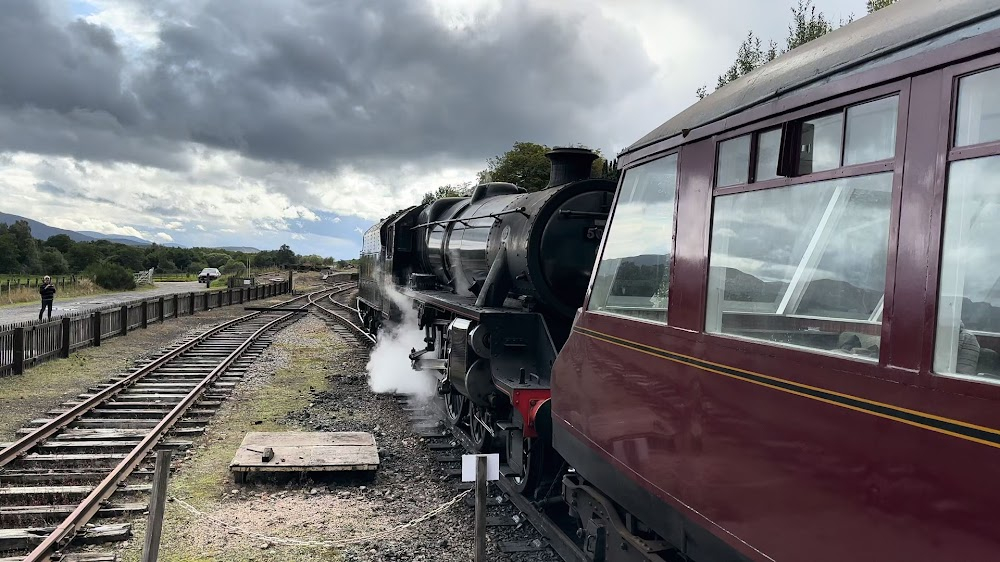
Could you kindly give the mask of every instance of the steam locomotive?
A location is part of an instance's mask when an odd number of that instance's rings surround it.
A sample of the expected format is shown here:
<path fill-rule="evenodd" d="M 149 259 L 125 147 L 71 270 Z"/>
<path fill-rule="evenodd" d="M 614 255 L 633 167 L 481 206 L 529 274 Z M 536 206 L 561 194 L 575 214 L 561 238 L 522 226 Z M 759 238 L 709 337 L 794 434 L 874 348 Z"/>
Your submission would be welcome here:
<path fill-rule="evenodd" d="M 551 163 L 549 185 L 533 194 L 511 183 L 492 182 L 476 186 L 469 197 L 450 197 L 400 211 L 371 227 L 364 236 L 360 265 L 358 308 L 365 329 L 376 335 L 386 323 L 402 324 L 397 329 L 424 329 L 426 346 L 410 353 L 414 368 L 440 373 L 440 388 L 451 423 L 465 426 L 479 450 L 501 449 L 506 455 L 505 471 L 528 493 L 553 473 L 554 456 L 546 454 L 551 439 L 549 407 L 551 367 L 570 330 L 574 314 L 582 304 L 614 194 L 614 182 L 589 177 L 596 154 L 583 148 L 557 148 L 546 154 Z M 415 307 L 415 326 L 403 322 L 410 306 Z"/>
<path fill-rule="evenodd" d="M 376 288 L 387 280 L 417 304 L 428 347 L 413 352 L 414 362 L 442 372 L 442 389 L 455 423 L 467 423 L 483 448 L 502 441 L 508 464 L 529 492 L 557 490 L 578 527 L 579 545 L 589 560 L 614 562 L 689 561 L 995 560 L 1000 552 L 1000 382 L 1000 192 L 995 187 L 1000 168 L 1000 8 L 995 0 L 904 0 L 798 47 L 714 92 L 652 131 L 618 156 L 623 173 L 612 207 L 609 182 L 585 179 L 585 153 L 555 151 L 551 187 L 530 195 L 507 183 L 479 186 L 471 198 L 444 200 L 398 213 L 366 234 L 362 305 L 370 330 L 399 313 Z"/>

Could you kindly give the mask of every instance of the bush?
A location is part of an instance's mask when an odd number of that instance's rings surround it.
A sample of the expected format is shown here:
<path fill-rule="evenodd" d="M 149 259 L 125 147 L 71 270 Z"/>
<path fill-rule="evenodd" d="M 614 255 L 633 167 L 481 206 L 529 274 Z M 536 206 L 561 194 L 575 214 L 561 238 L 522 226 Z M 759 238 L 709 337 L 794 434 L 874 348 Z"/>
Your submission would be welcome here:
<path fill-rule="evenodd" d="M 90 266 L 85 272 L 85 275 L 93 280 L 96 284 L 105 289 L 112 290 L 132 290 L 136 288 L 136 284 L 134 279 L 133 274 L 120 265 L 112 263 L 101 263 Z"/>
<path fill-rule="evenodd" d="M 246 273 L 246 267 L 242 262 L 231 260 L 221 268 L 221 272 L 225 274 L 230 276 L 241 277 Z"/>

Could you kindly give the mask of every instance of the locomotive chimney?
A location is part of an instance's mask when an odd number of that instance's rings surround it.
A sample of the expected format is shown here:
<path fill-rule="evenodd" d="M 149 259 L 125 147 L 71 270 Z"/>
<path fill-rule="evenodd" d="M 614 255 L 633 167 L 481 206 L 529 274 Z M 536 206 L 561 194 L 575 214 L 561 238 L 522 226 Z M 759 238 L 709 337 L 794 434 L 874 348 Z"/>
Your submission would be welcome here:
<path fill-rule="evenodd" d="M 550 178 L 546 188 L 591 178 L 591 169 L 593 161 L 597 159 L 598 155 L 589 149 L 564 147 L 566 148 L 555 148 L 545 154 L 551 162 L 550 173 Z"/>

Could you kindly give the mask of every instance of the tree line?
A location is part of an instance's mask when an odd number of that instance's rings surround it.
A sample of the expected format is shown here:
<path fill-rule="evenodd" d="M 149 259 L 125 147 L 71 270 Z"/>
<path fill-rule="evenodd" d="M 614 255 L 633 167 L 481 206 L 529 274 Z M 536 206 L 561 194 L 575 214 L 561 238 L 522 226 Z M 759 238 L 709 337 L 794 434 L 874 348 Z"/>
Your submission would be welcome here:
<path fill-rule="evenodd" d="M 765 48 L 761 38 L 751 30 L 738 48 L 735 62 L 717 79 L 716 89 L 720 88 L 784 53 L 811 41 L 853 21 L 853 15 L 836 25 L 809 0 L 798 0 L 797 5 L 791 8 L 792 20 L 788 26 L 788 34 L 785 40 L 785 49 L 780 48 L 777 42 L 770 40 Z M 866 11 L 870 14 L 895 3 L 898 0 L 867 0 Z M 706 97 L 709 93 L 707 86 L 702 86 L 695 91 L 699 99 Z"/>
<path fill-rule="evenodd" d="M 239 276 L 246 273 L 246 264 L 259 268 L 296 266 L 295 265 L 348 267 L 352 262 L 314 255 L 299 256 L 287 245 L 282 245 L 279 249 L 254 253 L 206 248 L 179 248 L 152 244 L 148 246 L 134 246 L 103 240 L 78 243 L 65 234 L 54 235 L 43 241 L 32 237 L 30 225 L 25 221 L 18 221 L 11 225 L 0 223 L 0 274 L 20 274 L 59 275 L 86 272 L 100 266 L 117 266 L 131 272 L 153 269 L 165 273 L 197 273 L 208 266 L 218 268 L 225 274 Z"/>
<path fill-rule="evenodd" d="M 545 155 L 552 147 L 532 142 L 519 141 L 514 143 L 511 149 L 488 160 L 486 169 L 477 174 L 478 183 L 497 182 L 509 182 L 524 188 L 530 192 L 539 191 L 547 185 L 550 172 L 550 162 Z M 470 195 L 474 186 L 471 181 L 459 184 L 448 184 L 426 193 L 420 204 L 425 204 L 444 197 L 462 197 Z M 591 176 L 595 178 L 604 178 L 617 181 L 619 173 L 616 160 L 608 160 L 597 151 L 598 157 L 592 165 Z"/>

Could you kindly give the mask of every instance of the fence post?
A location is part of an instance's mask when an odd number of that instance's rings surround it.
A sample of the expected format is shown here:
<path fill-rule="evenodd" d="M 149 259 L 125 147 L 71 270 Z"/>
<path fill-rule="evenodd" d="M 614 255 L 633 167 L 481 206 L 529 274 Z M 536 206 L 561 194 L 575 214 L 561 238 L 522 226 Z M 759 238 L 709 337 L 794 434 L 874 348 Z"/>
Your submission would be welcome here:
<path fill-rule="evenodd" d="M 475 490 L 475 562 L 485 562 L 486 538 L 487 466 L 487 455 L 480 455 L 476 457 Z"/>
<path fill-rule="evenodd" d="M 158 450 L 155 463 L 152 488 L 149 506 L 148 519 L 141 562 L 156 562 L 158 557 L 167 492 L 168 479 L 170 468 L 171 450 Z"/>
<path fill-rule="evenodd" d="M 123 305 L 120 310 L 121 322 L 121 335 L 126 335 L 128 332 L 128 305 Z"/>
<path fill-rule="evenodd" d="M 164 311 L 165 297 L 159 297 L 158 304 L 158 320 L 161 324 L 163 322 L 165 317 Z"/>
<path fill-rule="evenodd" d="M 179 318 L 179 295 L 175 293 L 172 298 L 173 298 L 173 314 L 174 318 Z"/>
<path fill-rule="evenodd" d="M 24 371 L 24 360 L 25 352 L 24 348 L 25 340 L 23 327 L 14 328 L 13 341 L 13 375 L 21 375 Z"/>
<path fill-rule="evenodd" d="M 203 310 L 206 311 L 210 310 L 209 302 L 210 298 L 210 294 L 209 291 L 206 291 L 202 293 L 204 297 L 203 298 Z"/>
<path fill-rule="evenodd" d="M 61 357 L 68 358 L 70 354 L 71 344 L 70 338 L 71 334 L 70 328 L 71 324 L 70 318 L 65 316 L 61 319 L 62 329 L 62 344 Z"/>
<path fill-rule="evenodd" d="M 148 325 L 148 306 L 149 302 L 145 300 L 141 302 L 141 328 L 146 329 Z"/>
<path fill-rule="evenodd" d="M 93 338 L 93 346 L 98 347 L 101 345 L 101 311 L 95 311 L 92 316 Z"/>
<path fill-rule="evenodd" d="M 196 297 L 196 293 L 192 292 L 191 294 L 190 292 L 189 307 L 189 315 L 194 315 L 196 306 L 195 303 Z"/>

